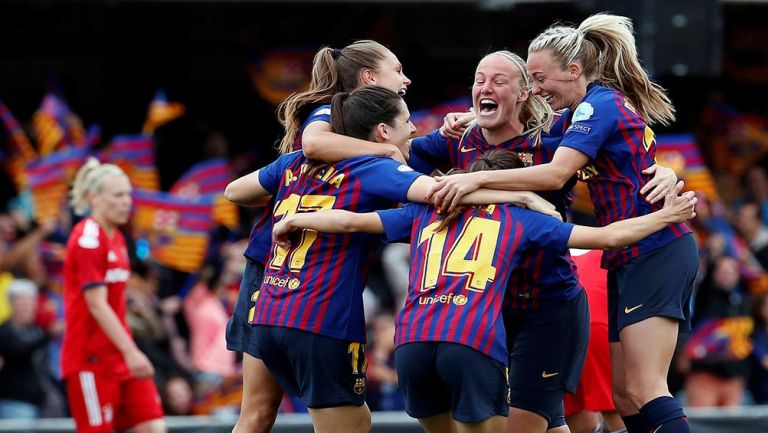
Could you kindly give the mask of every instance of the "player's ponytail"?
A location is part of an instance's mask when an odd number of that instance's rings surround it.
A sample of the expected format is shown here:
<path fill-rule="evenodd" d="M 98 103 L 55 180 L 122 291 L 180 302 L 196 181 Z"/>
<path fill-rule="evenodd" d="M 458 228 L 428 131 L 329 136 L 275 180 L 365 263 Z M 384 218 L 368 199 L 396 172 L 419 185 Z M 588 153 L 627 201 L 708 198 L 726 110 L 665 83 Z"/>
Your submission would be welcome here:
<path fill-rule="evenodd" d="M 515 153 L 505 149 L 494 149 L 484 153 L 471 163 L 467 172 L 513 169 L 524 167 L 524 164 L 520 157 Z M 451 226 L 470 206 L 460 205 L 444 217 L 434 231 L 438 232 Z M 455 171 L 452 173 L 458 173 L 464 171 Z"/>
<path fill-rule="evenodd" d="M 284 128 L 285 134 L 279 145 L 279 150 L 281 154 L 290 153 L 301 125 L 299 114 L 300 109 L 311 104 L 322 104 L 329 103 L 334 95 L 342 91 L 351 91 L 358 87 L 362 84 L 361 74 L 364 69 L 378 71 L 379 63 L 384 60 L 388 49 L 375 41 L 367 40 L 362 40 L 353 43 L 341 49 L 326 47 L 319 49 L 313 60 L 312 76 L 308 90 L 290 96 L 278 106 L 277 113 L 278 119 Z"/>
<path fill-rule="evenodd" d="M 598 82 L 603 85 L 620 91 L 628 102 L 633 106 L 648 124 L 659 123 L 667 125 L 675 120 L 675 110 L 663 88 L 652 82 L 638 60 L 632 22 L 626 17 L 600 13 L 585 19 L 578 28 L 559 25 L 551 27 L 536 37 L 529 46 L 529 53 L 549 50 L 560 65 L 561 69 L 566 70 L 570 63 L 575 62 L 581 65 L 584 75 L 588 82 Z"/>
<path fill-rule="evenodd" d="M 82 216 L 87 213 L 90 208 L 88 197 L 89 193 L 99 191 L 107 178 L 114 176 L 126 176 L 121 168 L 113 164 L 102 164 L 95 157 L 90 157 L 86 162 L 78 171 L 74 180 L 70 194 L 70 203 L 76 215 Z"/>

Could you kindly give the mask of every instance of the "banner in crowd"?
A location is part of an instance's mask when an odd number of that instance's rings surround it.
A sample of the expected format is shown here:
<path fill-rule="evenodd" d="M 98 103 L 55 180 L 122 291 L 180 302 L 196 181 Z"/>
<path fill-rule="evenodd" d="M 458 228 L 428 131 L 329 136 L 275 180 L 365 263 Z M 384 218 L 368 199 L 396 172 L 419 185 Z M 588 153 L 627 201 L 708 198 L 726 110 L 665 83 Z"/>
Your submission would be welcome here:
<path fill-rule="evenodd" d="M 7 159 L 5 158 L 4 165 L 19 192 L 26 187 L 26 180 L 24 168 L 25 164 L 32 161 L 37 157 L 37 153 L 31 143 L 26 133 L 8 107 L 0 100 L 0 120 L 2 120 L 8 139 Z"/>
<path fill-rule="evenodd" d="M 768 153 L 768 118 L 760 115 L 740 112 L 728 104 L 715 102 L 706 107 L 703 115 L 702 124 L 711 140 L 707 147 L 709 158 L 713 165 L 713 169 L 717 172 L 727 173 L 733 176 L 739 176 L 756 163 Z"/>
<path fill-rule="evenodd" d="M 133 190 L 133 229 L 135 239 L 146 239 L 149 243 L 152 255 L 159 263 L 184 272 L 197 272 L 205 260 L 209 238 L 209 232 L 212 227 L 212 196 L 203 196 L 197 199 L 176 197 L 169 193 L 155 191 Z"/>
<path fill-rule="evenodd" d="M 116 135 L 99 156 L 100 161 L 116 164 L 123 169 L 131 181 L 134 188 L 156 191 L 160 188 L 159 174 L 155 164 L 155 143 L 153 137 L 143 134 L 123 135 Z"/>
<path fill-rule="evenodd" d="M 695 328 L 685 347 L 686 356 L 690 359 L 696 361 L 736 361 L 745 359 L 752 352 L 752 342 L 749 338 L 754 326 L 752 318 L 745 316 L 722 318 L 707 320 Z"/>
<path fill-rule="evenodd" d="M 61 147 L 74 147 L 81 148 L 86 146 L 86 133 L 81 121 L 77 115 L 72 112 L 64 100 L 52 93 L 48 93 L 44 97 L 40 107 L 33 116 L 33 125 L 40 155 L 45 156 Z"/>
<path fill-rule="evenodd" d="M 275 105 L 279 104 L 289 96 L 294 93 L 303 91 L 308 87 L 311 79 L 312 65 L 315 51 L 304 49 L 282 49 L 268 52 L 254 60 L 248 67 L 248 72 L 255 88 L 263 99 Z"/>
<path fill-rule="evenodd" d="M 225 198 L 223 194 L 225 189 L 231 178 L 231 167 L 226 158 L 216 158 L 193 165 L 172 187 L 170 191 L 175 196 L 191 198 L 197 198 L 210 195 L 213 201 L 212 216 L 215 221 L 231 229 L 239 227 L 239 211 L 236 205 Z"/>
<path fill-rule="evenodd" d="M 78 170 L 88 157 L 88 150 L 70 147 L 46 155 L 27 164 L 25 170 L 27 185 L 31 193 L 35 212 L 35 218 L 39 222 L 58 218 L 66 207 L 66 201 L 68 189 Z"/>
<path fill-rule="evenodd" d="M 442 126 L 444 122 L 444 118 L 448 113 L 455 112 L 466 112 L 472 105 L 472 100 L 466 97 L 450 100 L 431 108 L 418 110 L 411 113 L 411 120 L 418 130 L 416 134 L 420 136 L 428 134 Z"/>
<path fill-rule="evenodd" d="M 163 90 L 157 90 L 153 100 L 151 101 L 146 119 L 141 132 L 146 135 L 152 135 L 157 128 L 183 115 L 185 111 L 185 106 L 177 102 L 169 102 Z"/>

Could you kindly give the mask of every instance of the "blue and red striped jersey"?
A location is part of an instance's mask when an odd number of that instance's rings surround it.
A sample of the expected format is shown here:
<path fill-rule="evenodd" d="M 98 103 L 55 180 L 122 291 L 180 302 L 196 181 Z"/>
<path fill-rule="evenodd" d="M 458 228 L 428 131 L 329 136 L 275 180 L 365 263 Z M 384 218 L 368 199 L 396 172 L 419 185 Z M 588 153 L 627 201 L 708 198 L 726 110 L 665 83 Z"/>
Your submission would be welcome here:
<path fill-rule="evenodd" d="M 408 162 L 411 167 L 423 173 L 428 174 L 441 165 L 449 164 L 453 168 L 466 169 L 478 157 L 487 151 L 495 149 L 512 149 L 529 140 L 529 136 L 518 136 L 497 145 L 489 144 L 483 135 L 480 126 L 475 124 L 465 134 L 460 141 L 453 138 L 444 138 L 437 130 L 425 136 L 416 138 L 411 141 L 411 155 Z"/>
<path fill-rule="evenodd" d="M 437 132 L 412 141 L 410 165 L 421 172 L 430 171 L 436 166 L 449 161 L 456 168 L 467 169 L 473 160 L 489 150 L 496 149 L 506 149 L 514 152 L 530 154 L 533 164 L 539 164 L 550 161 L 562 137 L 564 129 L 564 119 L 561 115 L 550 128 L 550 134 L 543 134 L 541 144 L 536 144 L 534 138 L 527 136 L 519 136 L 495 146 L 488 144 L 479 125 L 475 125 L 467 133 L 461 143 L 457 140 L 444 138 Z M 565 250 L 555 251 L 530 249 L 522 255 L 519 266 L 511 275 L 508 286 L 509 293 L 504 302 L 507 309 L 537 309 L 543 306 L 559 305 L 575 298 L 581 290 L 574 265 Z M 571 200 L 570 191 L 574 183 L 570 182 L 563 190 L 542 193 L 543 197 L 555 205 L 564 217 Z"/>
<path fill-rule="evenodd" d="M 432 206 L 412 203 L 401 208 L 378 212 L 384 226 L 386 243 L 411 240 L 411 265 L 409 279 L 409 289 L 405 305 L 398 318 L 395 340 L 397 346 L 413 342 L 436 341 L 458 343 L 473 348 L 507 365 L 506 337 L 501 311 L 509 273 L 518 265 L 526 249 L 539 247 L 562 253 L 566 248 L 573 226 L 550 217 L 511 205 L 492 205 L 468 208 L 451 226 L 438 232 L 434 232 L 441 220 Z"/>
<path fill-rule="evenodd" d="M 512 273 L 509 279 L 508 294 L 504 301 L 504 308 L 508 310 L 526 310 L 559 305 L 574 299 L 583 290 L 576 272 L 576 268 L 567 250 L 555 251 L 544 249 L 530 249 L 521 256 L 520 264 Z M 559 115 L 551 127 L 548 134 L 542 134 L 540 143 L 536 144 L 534 140 L 521 141 L 510 150 L 530 155 L 530 159 L 526 158 L 531 165 L 536 165 L 550 162 L 563 136 L 565 116 Z M 572 200 L 571 191 L 576 180 L 574 176 L 561 190 L 538 192 L 546 199 L 554 204 L 565 220 Z"/>
<path fill-rule="evenodd" d="M 253 261 L 263 264 L 266 262 L 267 257 L 271 243 L 272 216 L 271 211 L 274 205 L 274 201 L 270 200 L 256 221 L 251 231 L 249 241 L 244 254 L 245 257 Z M 311 111 L 298 132 L 292 148 L 293 151 L 301 150 L 302 135 L 305 128 L 312 122 L 319 121 L 330 123 L 330 104 L 324 104 Z"/>
<path fill-rule="evenodd" d="M 336 338 L 361 342 L 366 341 L 362 297 L 369 264 L 381 242 L 380 236 L 362 233 L 332 234 L 304 230 L 299 232 L 291 249 L 287 250 L 273 245 L 266 264 L 263 282 L 255 304 L 253 324 L 289 327 Z M 314 177 L 308 170 L 308 160 L 298 151 L 281 157 L 273 163 L 259 171 L 259 181 L 266 190 L 274 194 L 276 202 L 272 215 L 274 223 L 286 215 L 298 212 L 312 212 L 324 209 L 344 209 L 355 212 L 366 212 L 391 207 L 394 203 L 406 201 L 408 189 L 421 174 L 389 158 L 370 156 L 352 158 L 328 165 Z"/>
<path fill-rule="evenodd" d="M 582 178 L 587 182 L 598 223 L 602 226 L 618 221 L 651 213 L 664 205 L 660 202 L 653 206 L 640 195 L 640 190 L 652 177 L 641 172 L 655 163 L 656 149 L 655 135 L 635 109 L 627 102 L 619 91 L 590 83 L 585 96 L 569 118 L 570 123 L 560 144 L 577 150 L 590 157 L 590 163 L 581 170 Z M 607 251 L 603 258 L 603 266 L 609 269 L 615 269 L 635 257 L 657 249 L 691 232 L 686 224 L 674 224 L 647 237 L 636 244 L 622 249 Z"/>

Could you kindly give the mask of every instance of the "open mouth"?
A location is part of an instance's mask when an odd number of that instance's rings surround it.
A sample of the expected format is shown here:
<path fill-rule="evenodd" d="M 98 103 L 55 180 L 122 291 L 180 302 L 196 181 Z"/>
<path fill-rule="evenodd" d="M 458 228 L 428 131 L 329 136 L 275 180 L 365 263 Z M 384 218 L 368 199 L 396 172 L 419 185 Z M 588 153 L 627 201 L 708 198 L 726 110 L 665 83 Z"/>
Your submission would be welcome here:
<path fill-rule="evenodd" d="M 553 97 L 553 95 L 549 94 L 550 95 L 543 96 L 543 97 L 547 103 L 550 103 Z"/>
<path fill-rule="evenodd" d="M 397 91 L 398 95 L 402 97 L 405 96 L 406 92 L 406 88 L 402 88 Z"/>
<path fill-rule="evenodd" d="M 497 110 L 498 106 L 497 102 L 489 98 L 482 98 L 479 102 L 480 114 L 485 115 L 491 114 Z"/>

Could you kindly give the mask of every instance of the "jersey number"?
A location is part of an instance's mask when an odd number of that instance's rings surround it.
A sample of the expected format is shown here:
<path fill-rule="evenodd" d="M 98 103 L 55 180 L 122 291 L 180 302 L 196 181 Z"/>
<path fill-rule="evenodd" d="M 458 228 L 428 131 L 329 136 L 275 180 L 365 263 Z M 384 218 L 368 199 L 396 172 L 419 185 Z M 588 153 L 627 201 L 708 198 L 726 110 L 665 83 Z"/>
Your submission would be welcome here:
<path fill-rule="evenodd" d="M 297 247 L 293 247 L 289 250 L 276 246 L 273 254 L 273 258 L 270 262 L 269 267 L 273 269 L 280 269 L 283 265 L 287 256 L 289 260 L 289 269 L 294 272 L 299 272 L 305 263 L 307 252 L 317 237 L 317 232 L 312 230 L 303 229 L 300 233 L 300 240 Z M 302 212 L 312 212 L 320 210 L 331 209 L 335 202 L 336 197 L 332 196 L 318 195 L 307 195 L 301 196 L 297 194 L 292 194 L 285 199 L 280 201 L 275 207 L 274 216 L 282 216 Z"/>
<path fill-rule="evenodd" d="M 428 242 L 422 284 L 422 291 L 433 290 L 440 275 L 451 276 L 464 276 L 468 277 L 466 289 L 482 292 L 488 283 L 495 279 L 496 269 L 492 264 L 497 244 L 501 223 L 495 220 L 473 217 L 466 222 L 443 259 L 443 252 L 449 230 L 433 231 L 439 225 L 439 221 L 429 225 L 422 230 L 419 237 L 419 245 Z"/>

